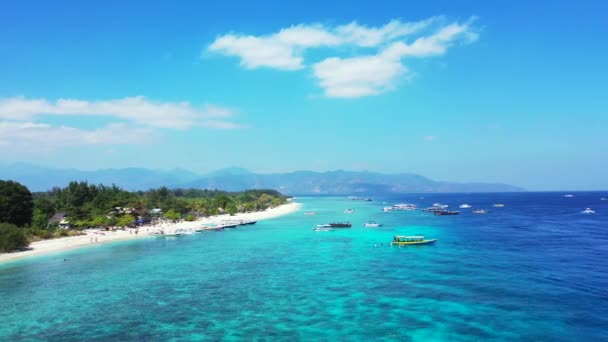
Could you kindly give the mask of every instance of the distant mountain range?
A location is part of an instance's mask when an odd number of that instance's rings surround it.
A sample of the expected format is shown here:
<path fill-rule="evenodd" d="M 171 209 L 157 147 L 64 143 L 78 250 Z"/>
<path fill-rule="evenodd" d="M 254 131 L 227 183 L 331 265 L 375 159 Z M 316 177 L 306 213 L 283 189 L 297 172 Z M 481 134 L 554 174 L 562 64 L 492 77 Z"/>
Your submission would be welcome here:
<path fill-rule="evenodd" d="M 142 168 L 104 169 L 93 171 L 85 171 L 74 169 L 57 169 L 21 163 L 9 165 L 0 165 L 0 179 L 17 181 L 25 185 L 32 191 L 44 191 L 56 186 L 64 186 L 74 180 L 107 185 L 115 184 L 129 190 L 144 190 L 155 187 L 166 186 L 172 188 L 204 188 L 237 191 L 256 188 L 275 189 L 286 194 L 375 194 L 425 192 L 502 192 L 525 191 L 521 188 L 505 184 L 487 183 L 460 183 L 437 181 L 418 175 L 409 173 L 395 174 L 385 174 L 372 172 L 338 171 L 319 172 L 307 171 L 298 171 L 286 173 L 262 174 L 254 173 L 242 168 L 232 167 L 205 174 L 199 174 L 183 169 L 175 169 L 167 171 L 152 170 Z"/>

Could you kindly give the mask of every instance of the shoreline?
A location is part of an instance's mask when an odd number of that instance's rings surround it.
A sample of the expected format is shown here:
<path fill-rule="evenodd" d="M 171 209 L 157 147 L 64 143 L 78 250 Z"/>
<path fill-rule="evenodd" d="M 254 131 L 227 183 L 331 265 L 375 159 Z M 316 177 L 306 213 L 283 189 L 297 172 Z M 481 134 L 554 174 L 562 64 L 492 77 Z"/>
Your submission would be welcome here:
<path fill-rule="evenodd" d="M 121 241 L 155 237 L 149 233 L 156 230 L 165 229 L 175 230 L 180 228 L 189 230 L 198 228 L 206 224 L 217 223 L 223 221 L 260 221 L 274 218 L 290 214 L 297 211 L 301 208 L 301 203 L 291 202 L 271 209 L 259 212 L 247 213 L 240 213 L 233 216 L 226 214 L 202 218 L 194 221 L 185 221 L 174 223 L 167 223 L 156 226 L 144 226 L 139 228 L 139 234 L 135 234 L 133 229 L 113 231 L 103 231 L 104 234 L 100 234 L 88 233 L 84 235 L 37 241 L 30 244 L 29 249 L 23 251 L 4 253 L 0 254 L 0 263 L 4 263 L 34 256 L 39 256 L 56 252 L 61 252 L 83 247 L 87 247 Z"/>

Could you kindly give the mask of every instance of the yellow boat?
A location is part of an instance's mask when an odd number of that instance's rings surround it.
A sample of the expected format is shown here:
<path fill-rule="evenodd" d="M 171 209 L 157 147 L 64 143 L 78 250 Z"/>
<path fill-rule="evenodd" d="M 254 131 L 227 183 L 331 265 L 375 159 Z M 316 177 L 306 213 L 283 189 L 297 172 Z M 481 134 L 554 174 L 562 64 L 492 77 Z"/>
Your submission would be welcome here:
<path fill-rule="evenodd" d="M 432 244 L 436 242 L 437 240 L 438 239 L 434 239 L 426 240 L 424 236 L 395 236 L 391 244 L 394 245 L 400 246 L 419 245 Z"/>

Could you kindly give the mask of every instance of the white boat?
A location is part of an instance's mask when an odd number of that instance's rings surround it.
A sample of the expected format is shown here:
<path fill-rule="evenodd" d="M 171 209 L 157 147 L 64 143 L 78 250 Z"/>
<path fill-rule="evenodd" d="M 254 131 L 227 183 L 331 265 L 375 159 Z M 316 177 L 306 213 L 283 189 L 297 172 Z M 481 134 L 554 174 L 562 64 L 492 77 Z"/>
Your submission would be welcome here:
<path fill-rule="evenodd" d="M 174 236 L 187 235 L 194 234 L 194 232 L 186 229 L 181 228 L 177 228 L 177 229 L 171 231 L 167 231 L 161 230 L 160 233 L 159 233 L 155 235 L 164 236 Z"/>
<path fill-rule="evenodd" d="M 482 209 L 478 209 L 471 211 L 476 214 L 486 214 L 487 212 L 486 210 Z"/>
<path fill-rule="evenodd" d="M 383 210 L 385 212 L 389 212 L 393 210 L 393 208 L 391 207 L 384 207 Z"/>
<path fill-rule="evenodd" d="M 380 227 L 383 225 L 374 221 L 369 221 L 364 224 L 364 227 L 371 228 L 375 228 Z"/>
<path fill-rule="evenodd" d="M 345 213 L 349 213 L 347 214 L 353 213 L 356 211 L 353 209 L 347 209 L 343 212 Z"/>
<path fill-rule="evenodd" d="M 502 204 L 498 203 L 499 204 L 494 204 L 493 207 L 503 207 L 506 205 Z"/>
<path fill-rule="evenodd" d="M 399 204 L 396 204 L 392 206 L 393 210 L 400 211 L 406 211 L 417 210 L 417 209 L 416 205 L 412 204 L 403 203 Z"/>
<path fill-rule="evenodd" d="M 573 197 L 575 196 L 571 194 L 567 194 L 565 195 L 564 196 L 564 197 L 569 198 Z"/>
<path fill-rule="evenodd" d="M 463 204 L 459 206 L 459 208 L 468 209 L 466 208 L 471 208 L 472 206 L 468 204 Z"/>
<path fill-rule="evenodd" d="M 320 224 L 313 228 L 313 231 L 322 232 L 327 231 L 331 231 L 334 229 L 328 224 Z"/>
<path fill-rule="evenodd" d="M 593 214 L 596 212 L 590 208 L 586 208 L 585 210 L 580 213 L 587 214 Z"/>

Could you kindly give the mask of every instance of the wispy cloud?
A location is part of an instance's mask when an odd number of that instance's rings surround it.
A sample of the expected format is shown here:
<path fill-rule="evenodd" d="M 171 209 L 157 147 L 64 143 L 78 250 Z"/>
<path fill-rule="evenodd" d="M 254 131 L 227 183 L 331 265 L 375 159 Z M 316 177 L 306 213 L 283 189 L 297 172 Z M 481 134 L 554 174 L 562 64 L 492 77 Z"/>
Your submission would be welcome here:
<path fill-rule="evenodd" d="M 111 117 L 132 122 L 143 126 L 159 128 L 184 129 L 198 126 L 218 128 L 234 128 L 240 126 L 231 121 L 236 113 L 231 109 L 213 105 L 194 106 L 187 102 L 166 102 L 152 101 L 140 96 L 100 101 L 91 101 L 72 99 L 60 99 L 53 102 L 46 99 L 29 99 L 22 97 L 16 97 L 0 99 L 0 119 L 9 120 L 30 121 L 37 117 L 44 115 L 77 116 L 96 116 Z M 216 124 L 223 121 L 224 125 Z"/>
<path fill-rule="evenodd" d="M 100 128 L 92 130 L 85 130 L 78 128 L 66 126 L 54 126 L 47 124 L 28 122 L 21 122 L 5 121 L 0 123 L 0 145 L 4 148 L 10 147 L 19 148 L 31 148 L 48 150 L 63 146 L 86 145 L 117 144 L 145 144 L 153 141 L 153 130 L 150 128 L 135 127 L 120 123 L 110 124 Z"/>
<path fill-rule="evenodd" d="M 478 34 L 472 26 L 475 16 L 462 23 L 454 22 L 450 23 L 443 17 L 439 16 L 415 22 L 405 22 L 393 20 L 379 27 L 368 27 L 354 22 L 334 27 L 318 24 L 301 24 L 282 29 L 275 33 L 261 36 L 236 34 L 232 33 L 221 36 L 208 46 L 207 50 L 213 52 L 240 58 L 242 68 L 251 69 L 264 67 L 290 71 L 306 68 L 304 52 L 312 48 L 332 48 L 336 52 L 342 52 L 341 46 L 354 46 L 358 55 L 345 57 L 331 56 L 312 63 L 313 74 L 327 97 L 351 98 L 378 94 L 395 88 L 397 80 L 407 76 L 408 69 L 403 63 L 403 58 L 414 57 L 419 58 L 444 55 L 451 46 L 470 43 L 478 39 Z"/>

